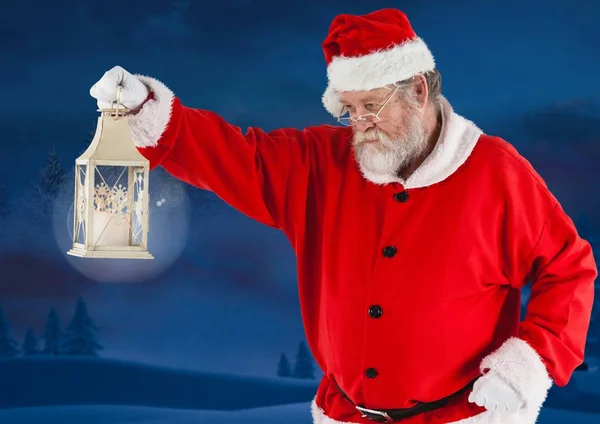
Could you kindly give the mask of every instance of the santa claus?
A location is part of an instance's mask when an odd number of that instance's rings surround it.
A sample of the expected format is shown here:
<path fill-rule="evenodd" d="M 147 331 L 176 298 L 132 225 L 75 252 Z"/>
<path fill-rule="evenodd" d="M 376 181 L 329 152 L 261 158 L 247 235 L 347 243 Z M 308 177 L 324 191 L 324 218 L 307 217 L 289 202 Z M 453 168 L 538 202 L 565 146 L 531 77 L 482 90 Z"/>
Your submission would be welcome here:
<path fill-rule="evenodd" d="M 285 128 L 267 132 L 253 126 L 244 132 L 210 110 L 187 107 L 165 84 L 151 77 L 130 74 L 119 66 L 110 70 L 90 89 L 100 108 L 109 107 L 121 86 L 121 103 L 135 111 L 130 121 L 133 140 L 154 167 L 161 166 L 181 181 L 212 192 L 247 216 L 285 232 L 297 255 L 299 296 L 308 344 L 324 375 L 311 405 L 315 424 L 391 422 L 420 423 L 534 423 L 552 385 L 565 386 L 583 359 L 597 271 L 589 243 L 579 236 L 573 223 L 531 164 L 507 141 L 484 133 L 474 124 L 456 113 L 442 93 L 439 73 L 427 44 L 415 34 L 404 12 L 388 8 L 360 16 L 344 14 L 336 17 L 323 44 L 329 82 L 322 99 L 325 108 L 343 125 L 321 125 L 300 129 Z M 520 318 L 521 290 L 530 282 L 532 291 L 526 316 Z"/>

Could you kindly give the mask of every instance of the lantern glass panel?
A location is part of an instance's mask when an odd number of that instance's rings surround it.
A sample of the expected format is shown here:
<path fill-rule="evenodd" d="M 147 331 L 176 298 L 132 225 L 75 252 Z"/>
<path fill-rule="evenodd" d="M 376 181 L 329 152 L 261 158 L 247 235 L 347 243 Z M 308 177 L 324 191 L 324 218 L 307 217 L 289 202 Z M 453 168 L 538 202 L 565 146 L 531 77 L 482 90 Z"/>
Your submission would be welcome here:
<path fill-rule="evenodd" d="M 144 246 L 144 241 L 142 237 L 144 225 L 145 207 L 144 201 L 145 187 L 144 168 L 132 166 L 95 166 L 94 189 L 92 246 L 96 247 L 103 246 Z"/>
<path fill-rule="evenodd" d="M 147 243 L 148 223 L 148 209 L 149 203 L 147 197 L 147 169 L 143 167 L 130 167 L 133 191 L 132 240 L 132 244 L 136 246 L 142 246 L 146 247 Z"/>
<path fill-rule="evenodd" d="M 85 245 L 86 223 L 86 183 L 87 165 L 76 165 L 75 176 L 75 191 L 74 214 L 74 223 L 73 242 L 78 244 Z"/>

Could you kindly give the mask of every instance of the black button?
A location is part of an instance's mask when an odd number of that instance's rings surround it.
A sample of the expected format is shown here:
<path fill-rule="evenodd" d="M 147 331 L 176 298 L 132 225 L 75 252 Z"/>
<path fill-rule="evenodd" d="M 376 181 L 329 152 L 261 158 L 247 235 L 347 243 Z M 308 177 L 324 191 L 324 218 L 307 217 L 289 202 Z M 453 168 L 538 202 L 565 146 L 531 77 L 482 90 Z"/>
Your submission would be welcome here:
<path fill-rule="evenodd" d="M 374 368 L 368 368 L 365 373 L 365 374 L 367 377 L 372 379 L 376 377 L 378 374 L 377 370 Z"/>
<path fill-rule="evenodd" d="M 399 202 L 405 202 L 408 200 L 409 196 L 407 191 L 402 191 L 404 192 L 398 192 L 393 194 L 394 199 Z"/>
<path fill-rule="evenodd" d="M 369 315 L 373 318 L 380 318 L 383 312 L 382 308 L 378 305 L 372 305 L 369 309 Z"/>
<path fill-rule="evenodd" d="M 389 258 L 393 257 L 397 252 L 397 249 L 393 246 L 388 246 L 383 249 L 383 255 Z"/>

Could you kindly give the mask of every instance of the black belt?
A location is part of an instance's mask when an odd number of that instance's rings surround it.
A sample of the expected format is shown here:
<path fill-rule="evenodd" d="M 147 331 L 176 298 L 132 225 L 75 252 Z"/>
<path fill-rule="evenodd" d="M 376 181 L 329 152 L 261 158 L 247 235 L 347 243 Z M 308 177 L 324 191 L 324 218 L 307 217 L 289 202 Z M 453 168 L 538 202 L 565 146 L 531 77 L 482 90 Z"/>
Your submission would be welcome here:
<path fill-rule="evenodd" d="M 375 422 L 395 422 L 422 413 L 434 410 L 446 405 L 449 402 L 450 398 L 463 391 L 469 389 L 475 380 L 472 380 L 468 385 L 456 392 L 444 398 L 431 402 L 427 402 L 419 403 L 412 407 L 408 408 L 394 409 L 376 410 L 364 407 L 364 405 L 356 404 L 345 394 L 336 382 L 335 383 L 337 388 L 342 395 L 354 405 L 356 409 L 362 413 L 362 417 L 365 417 Z"/>

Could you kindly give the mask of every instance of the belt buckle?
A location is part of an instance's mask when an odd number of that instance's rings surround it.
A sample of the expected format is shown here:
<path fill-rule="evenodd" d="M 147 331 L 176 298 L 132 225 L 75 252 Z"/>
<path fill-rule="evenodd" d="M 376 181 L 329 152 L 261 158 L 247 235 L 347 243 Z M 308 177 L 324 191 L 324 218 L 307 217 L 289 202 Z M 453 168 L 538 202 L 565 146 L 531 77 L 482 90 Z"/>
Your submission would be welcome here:
<path fill-rule="evenodd" d="M 392 423 L 395 421 L 390 417 L 388 413 L 384 411 L 375 410 L 366 408 L 359 406 L 354 406 L 357 410 L 361 411 L 363 419 L 364 418 L 370 418 L 364 413 L 368 413 L 380 416 L 384 418 L 385 422 Z"/>

